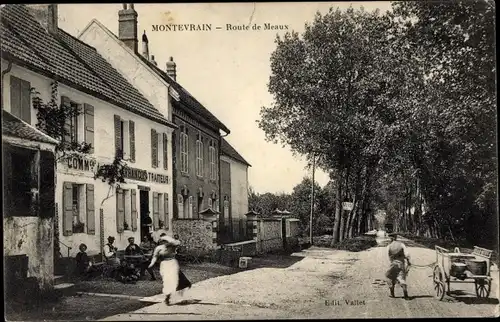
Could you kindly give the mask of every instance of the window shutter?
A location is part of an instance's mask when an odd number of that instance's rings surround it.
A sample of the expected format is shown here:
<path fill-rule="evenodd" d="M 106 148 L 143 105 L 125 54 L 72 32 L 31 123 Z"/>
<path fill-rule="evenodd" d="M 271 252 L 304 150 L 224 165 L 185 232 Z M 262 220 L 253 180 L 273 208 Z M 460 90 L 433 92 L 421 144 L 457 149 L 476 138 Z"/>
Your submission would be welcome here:
<path fill-rule="evenodd" d="M 135 124 L 134 122 L 130 120 L 129 123 L 129 130 L 130 148 L 130 160 L 131 162 L 135 162 Z"/>
<path fill-rule="evenodd" d="M 114 115 L 115 138 L 115 155 L 117 156 L 119 155 L 119 151 L 122 150 L 121 143 L 121 135 L 122 137 L 121 128 L 121 119 L 119 115 Z M 120 152 L 122 153 L 121 155 L 123 156 L 123 151 Z"/>
<path fill-rule="evenodd" d="M 21 94 L 22 96 L 21 85 L 21 81 L 18 77 L 10 76 L 10 93 L 11 109 L 11 113 L 15 116 L 21 119 L 22 119 Z"/>
<path fill-rule="evenodd" d="M 94 136 L 94 108 L 92 105 L 88 104 L 84 104 L 84 124 L 85 128 L 84 137 L 85 143 L 90 144 L 91 146 L 90 153 L 94 153 L 94 141 L 95 143 Z"/>
<path fill-rule="evenodd" d="M 166 133 L 163 133 L 163 163 L 164 169 L 168 169 L 168 138 Z"/>
<path fill-rule="evenodd" d="M 86 184 L 86 208 L 87 234 L 91 235 L 95 235 L 95 206 L 94 189 L 94 185 L 92 184 Z"/>
<path fill-rule="evenodd" d="M 72 207 L 73 189 L 72 184 L 68 182 L 64 182 L 63 187 L 63 236 L 69 236 L 73 234 L 73 211 Z"/>
<path fill-rule="evenodd" d="M 159 196 L 157 192 L 153 192 L 153 226 L 154 230 L 157 230 L 159 227 Z"/>
<path fill-rule="evenodd" d="M 23 120 L 29 124 L 31 124 L 31 86 L 30 82 L 22 80 L 21 81 L 21 115 Z"/>
<path fill-rule="evenodd" d="M 70 124 L 71 121 L 68 117 L 65 121 L 65 125 L 64 129 L 63 138 L 64 142 L 68 144 L 71 143 L 71 132 L 70 134 L 71 129 Z M 65 108 L 70 108 L 71 102 L 68 96 L 61 96 L 61 106 L 63 106 Z"/>
<path fill-rule="evenodd" d="M 153 129 L 151 129 L 151 146 L 152 156 L 151 154 L 152 160 L 152 167 L 155 168 L 157 167 L 158 163 L 158 137 L 156 131 Z"/>
<path fill-rule="evenodd" d="M 125 209 L 123 194 L 123 190 L 121 189 L 117 189 L 116 194 L 117 200 L 116 211 L 117 217 L 116 215 L 117 227 L 117 232 L 121 234 L 124 230 L 124 215 Z"/>
<path fill-rule="evenodd" d="M 164 193 L 164 226 L 168 231 L 169 225 L 169 206 L 168 193 Z"/>
<path fill-rule="evenodd" d="M 55 158 L 53 152 L 41 150 L 40 153 L 40 190 L 40 206 L 39 210 L 41 217 L 48 218 L 53 218 L 55 215 L 55 202 L 54 198 L 55 194 Z"/>
<path fill-rule="evenodd" d="M 137 218 L 136 195 L 136 191 L 135 189 L 131 189 L 131 225 L 132 231 L 137 231 Z"/>

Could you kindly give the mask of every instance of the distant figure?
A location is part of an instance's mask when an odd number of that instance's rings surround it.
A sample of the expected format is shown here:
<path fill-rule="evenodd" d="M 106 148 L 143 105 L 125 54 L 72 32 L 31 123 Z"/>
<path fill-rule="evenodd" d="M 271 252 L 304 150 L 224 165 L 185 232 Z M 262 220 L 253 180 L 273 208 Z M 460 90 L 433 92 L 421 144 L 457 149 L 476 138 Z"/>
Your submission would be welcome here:
<path fill-rule="evenodd" d="M 153 251 L 156 246 L 151 235 L 145 235 L 143 238 L 142 242 L 140 244 L 140 248 L 147 254 L 152 254 Z"/>
<path fill-rule="evenodd" d="M 404 243 L 398 240 L 397 239 L 397 233 L 390 233 L 389 236 L 391 239 L 391 243 L 387 247 L 388 255 L 390 263 L 390 266 L 386 273 L 386 277 L 387 277 L 389 281 L 390 293 L 391 297 L 395 297 L 394 292 L 395 285 L 399 283 L 403 289 L 405 301 L 409 299 L 408 295 L 407 286 L 406 282 L 407 270 L 411 264 L 410 261 L 410 256 Z"/>
<path fill-rule="evenodd" d="M 121 282 L 124 283 L 135 283 L 139 280 L 140 276 L 139 270 L 136 268 L 134 264 L 128 263 L 126 261 L 122 261 L 120 266 L 121 267 L 117 268 L 116 275 L 116 279 Z"/>

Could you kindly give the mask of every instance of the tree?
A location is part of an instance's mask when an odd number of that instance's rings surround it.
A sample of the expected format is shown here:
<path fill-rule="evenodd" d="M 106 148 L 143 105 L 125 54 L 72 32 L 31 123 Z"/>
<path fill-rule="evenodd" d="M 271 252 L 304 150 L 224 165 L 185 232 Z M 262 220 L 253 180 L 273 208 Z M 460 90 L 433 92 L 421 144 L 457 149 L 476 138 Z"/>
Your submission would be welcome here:
<path fill-rule="evenodd" d="M 267 139 L 287 145 L 295 152 L 310 157 L 314 154 L 318 157 L 318 166 L 330 173 L 336 184 L 336 200 L 333 241 L 338 242 L 354 222 L 361 222 L 367 219 L 354 217 L 362 210 L 352 211 L 346 219 L 342 214 L 342 200 L 351 196 L 360 196 L 368 192 L 366 182 L 372 175 L 380 159 L 385 158 L 387 141 L 394 145 L 391 133 L 399 130 L 390 128 L 396 117 L 387 107 L 387 103 L 396 101 L 398 94 L 416 75 L 401 67 L 401 61 L 407 58 L 399 56 L 398 43 L 391 39 L 397 31 L 388 16 L 381 16 L 378 11 L 372 12 L 350 8 L 344 12 L 332 8 L 326 15 L 316 14 L 313 24 L 306 24 L 305 32 L 300 36 L 294 31 L 276 39 L 276 49 L 271 56 L 271 75 L 268 87 L 274 98 L 274 105 L 261 108 L 260 128 L 264 130 Z"/>

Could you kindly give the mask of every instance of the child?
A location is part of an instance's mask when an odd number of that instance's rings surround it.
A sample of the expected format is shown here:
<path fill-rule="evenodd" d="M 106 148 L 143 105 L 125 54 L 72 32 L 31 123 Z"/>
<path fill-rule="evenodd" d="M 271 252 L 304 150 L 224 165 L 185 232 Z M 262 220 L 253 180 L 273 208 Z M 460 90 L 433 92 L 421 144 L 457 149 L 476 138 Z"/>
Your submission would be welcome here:
<path fill-rule="evenodd" d="M 136 283 L 140 276 L 140 272 L 137 270 L 133 264 L 130 264 L 125 261 L 121 261 L 121 266 L 118 268 L 117 273 L 117 280 L 123 283 Z"/>
<path fill-rule="evenodd" d="M 75 259 L 76 261 L 76 271 L 78 275 L 79 276 L 87 278 L 89 277 L 91 270 L 92 264 L 86 252 L 87 248 L 87 246 L 83 243 L 79 245 L 79 247 L 80 252 L 76 255 Z"/>

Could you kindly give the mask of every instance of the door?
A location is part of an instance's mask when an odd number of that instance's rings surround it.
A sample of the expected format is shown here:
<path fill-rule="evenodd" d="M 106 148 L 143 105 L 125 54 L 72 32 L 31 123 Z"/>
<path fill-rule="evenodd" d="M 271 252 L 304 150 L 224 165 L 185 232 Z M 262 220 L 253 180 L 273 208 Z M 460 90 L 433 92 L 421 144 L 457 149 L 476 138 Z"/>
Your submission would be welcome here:
<path fill-rule="evenodd" d="M 140 230 L 141 240 L 151 232 L 150 230 L 152 227 L 152 218 L 149 209 L 149 191 L 145 190 L 139 190 L 140 192 Z"/>

